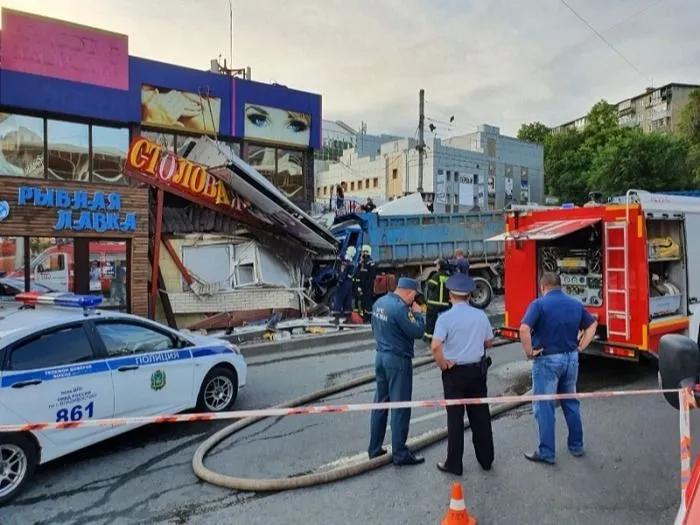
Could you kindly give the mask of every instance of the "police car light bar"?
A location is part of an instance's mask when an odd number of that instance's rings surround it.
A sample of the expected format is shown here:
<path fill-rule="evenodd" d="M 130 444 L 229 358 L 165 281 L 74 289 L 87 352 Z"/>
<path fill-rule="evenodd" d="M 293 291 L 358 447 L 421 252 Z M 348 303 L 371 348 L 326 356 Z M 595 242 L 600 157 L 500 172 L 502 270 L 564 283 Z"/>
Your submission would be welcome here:
<path fill-rule="evenodd" d="M 54 292 L 47 293 L 39 292 L 23 292 L 15 296 L 15 300 L 30 305 L 46 305 L 66 307 L 85 308 L 96 308 L 102 301 L 102 297 L 93 295 L 80 295 L 72 293 Z"/>

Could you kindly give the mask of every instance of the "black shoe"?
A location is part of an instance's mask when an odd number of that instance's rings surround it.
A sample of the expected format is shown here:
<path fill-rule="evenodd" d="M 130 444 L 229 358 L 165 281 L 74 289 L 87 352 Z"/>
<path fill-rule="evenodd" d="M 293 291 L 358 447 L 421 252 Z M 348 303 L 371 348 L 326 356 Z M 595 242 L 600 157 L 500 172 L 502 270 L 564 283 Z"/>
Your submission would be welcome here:
<path fill-rule="evenodd" d="M 378 457 L 381 457 L 387 454 L 387 450 L 383 448 L 375 455 L 374 456 L 370 456 L 370 460 L 374 459 Z"/>
<path fill-rule="evenodd" d="M 533 453 L 525 453 L 524 456 L 529 461 L 541 463 L 549 465 L 554 465 L 556 461 L 552 460 L 549 460 L 542 457 L 536 452 L 531 452 Z"/>
<path fill-rule="evenodd" d="M 482 470 L 486 471 L 490 471 L 492 468 L 492 464 L 484 465 L 485 464 L 480 464 Z"/>
<path fill-rule="evenodd" d="M 394 465 L 399 466 L 408 466 L 417 465 L 421 464 L 425 462 L 425 458 L 418 456 L 413 456 L 413 455 L 403 460 L 394 462 Z"/>
<path fill-rule="evenodd" d="M 445 473 L 452 474 L 456 476 L 462 476 L 462 470 L 456 471 L 458 470 L 453 470 L 448 467 L 447 466 L 445 462 L 438 462 L 436 466 L 437 466 L 438 470 L 439 470 Z"/>

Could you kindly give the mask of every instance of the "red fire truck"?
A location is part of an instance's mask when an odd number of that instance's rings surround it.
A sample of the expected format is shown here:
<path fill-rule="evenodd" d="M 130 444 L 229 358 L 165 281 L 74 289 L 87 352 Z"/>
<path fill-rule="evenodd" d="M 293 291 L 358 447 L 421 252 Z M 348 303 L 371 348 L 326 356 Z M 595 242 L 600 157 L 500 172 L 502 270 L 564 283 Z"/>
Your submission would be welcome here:
<path fill-rule="evenodd" d="M 560 273 L 563 291 L 584 303 L 599 324 L 596 342 L 585 352 L 628 360 L 638 360 L 641 354 L 649 352 L 657 355 L 660 336 L 671 333 L 688 335 L 697 341 L 700 312 L 692 319 L 700 293 L 700 198 L 669 196 L 630 189 L 625 196 L 607 204 L 592 202 L 582 207 L 571 206 L 532 208 L 507 213 L 506 232 L 488 240 L 505 242 L 505 317 L 501 335 L 514 340 L 519 339 L 519 325 L 529 304 L 539 295 L 539 277 L 545 272 Z"/>

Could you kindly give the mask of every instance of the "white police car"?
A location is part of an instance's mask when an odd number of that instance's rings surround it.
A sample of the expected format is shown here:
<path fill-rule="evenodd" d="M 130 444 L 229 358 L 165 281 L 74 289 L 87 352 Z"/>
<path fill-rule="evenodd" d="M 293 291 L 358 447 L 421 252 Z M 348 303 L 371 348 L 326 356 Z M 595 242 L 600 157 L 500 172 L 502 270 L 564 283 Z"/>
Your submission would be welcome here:
<path fill-rule="evenodd" d="M 101 297 L 85 295 L 28 292 L 17 295 L 16 300 L 24 303 L 18 308 L 0 310 L 0 424 L 82 421 L 87 419 L 168 415 L 194 408 L 200 411 L 217 412 L 230 410 L 236 400 L 239 388 L 245 385 L 247 368 L 244 358 L 235 346 L 220 339 L 190 334 L 184 335 L 157 323 L 132 315 L 94 309 L 101 301 Z M 135 425 L 125 426 L 100 426 L 18 433 L 0 433 L 0 504 L 10 501 L 24 488 L 32 476 L 36 466 L 132 429 Z"/>

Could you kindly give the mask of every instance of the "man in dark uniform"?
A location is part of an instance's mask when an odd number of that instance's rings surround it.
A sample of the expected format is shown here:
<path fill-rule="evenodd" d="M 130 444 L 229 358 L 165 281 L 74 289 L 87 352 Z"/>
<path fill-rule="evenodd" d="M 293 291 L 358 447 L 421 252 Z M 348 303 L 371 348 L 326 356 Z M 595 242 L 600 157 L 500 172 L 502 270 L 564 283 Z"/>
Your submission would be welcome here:
<path fill-rule="evenodd" d="M 333 314 L 338 322 L 341 317 L 346 317 L 352 312 L 352 301 L 353 285 L 352 278 L 354 271 L 354 265 L 352 261 L 353 254 L 349 247 L 340 264 L 337 289 L 334 302 L 333 310 Z"/>
<path fill-rule="evenodd" d="M 427 306 L 426 319 L 426 330 L 424 336 L 428 340 L 432 338 L 436 322 L 439 315 L 450 308 L 447 291 L 445 284 L 449 276 L 449 263 L 446 259 L 441 259 L 436 262 L 437 272 L 431 276 L 427 283 L 425 298 Z"/>
<path fill-rule="evenodd" d="M 413 373 L 414 341 L 422 337 L 424 330 L 424 321 L 420 306 L 414 302 L 420 286 L 416 280 L 403 277 L 399 279 L 397 289 L 377 300 L 373 307 L 372 328 L 377 347 L 375 363 L 376 383 L 375 402 L 394 402 L 411 400 Z M 395 465 L 416 465 L 424 462 L 424 458 L 416 456 L 407 448 L 406 443 L 408 437 L 411 408 L 391 409 L 392 460 Z M 386 450 L 382 447 L 386 431 L 388 410 L 376 410 L 371 412 L 370 442 L 368 452 L 370 459 L 386 454 Z"/>
<path fill-rule="evenodd" d="M 374 283 L 376 275 L 376 266 L 371 257 L 371 247 L 368 245 L 363 245 L 361 251 L 361 258 L 353 279 L 353 297 L 354 303 L 353 310 L 362 316 L 366 323 L 371 321 L 371 312 L 373 303 L 374 289 Z"/>
<path fill-rule="evenodd" d="M 485 349 L 491 346 L 494 337 L 489 319 L 483 311 L 469 305 L 469 296 L 475 289 L 475 282 L 468 276 L 458 272 L 446 281 L 452 308 L 440 316 L 437 321 L 432 342 L 432 353 L 441 371 L 445 399 L 479 398 L 487 396 L 487 372 L 491 358 L 486 356 Z M 476 458 L 484 470 L 490 470 L 494 459 L 494 447 L 489 406 L 484 404 L 466 406 Z M 447 406 L 448 439 L 446 461 L 437 464 L 438 470 L 461 476 L 463 469 L 464 429 L 465 405 Z"/>
<path fill-rule="evenodd" d="M 467 274 L 468 276 L 470 265 L 468 259 L 465 258 L 465 254 L 463 250 L 459 249 L 455 251 L 455 266 L 456 270 L 460 273 Z"/>

